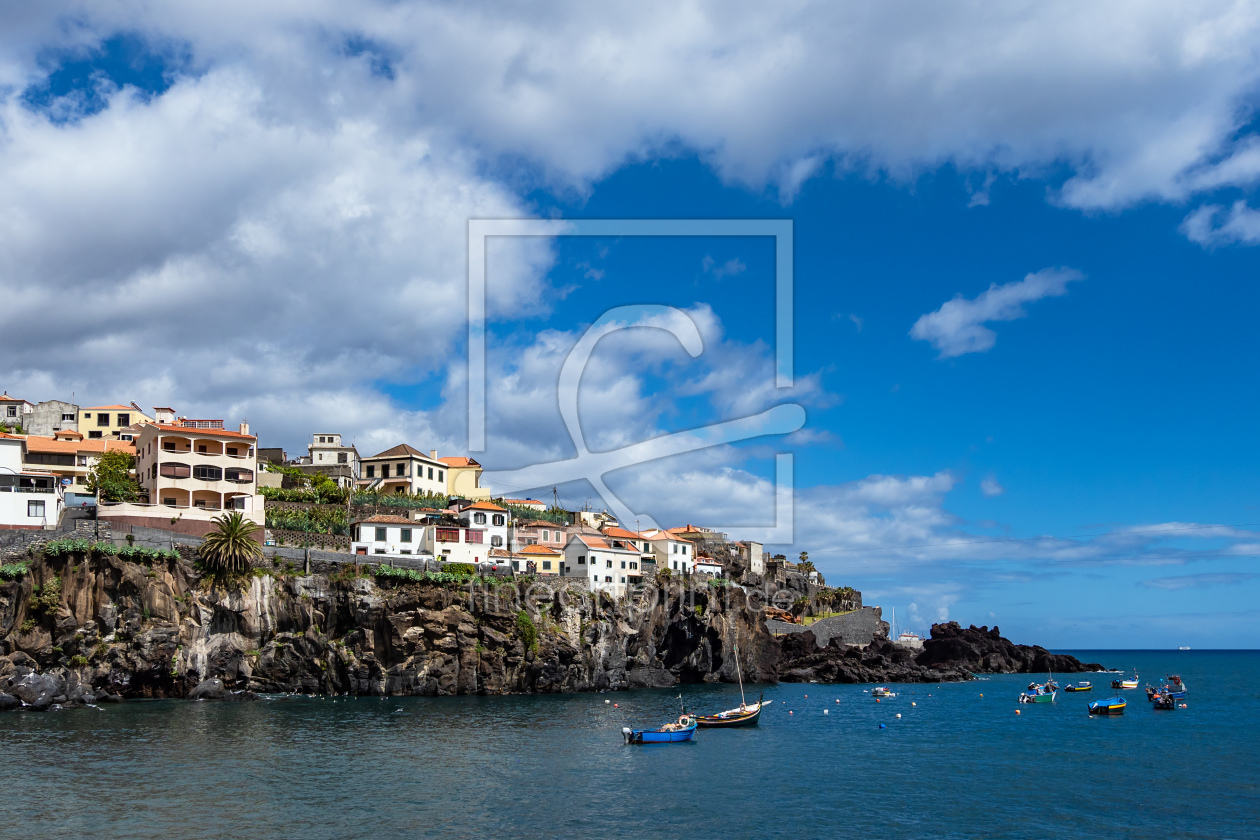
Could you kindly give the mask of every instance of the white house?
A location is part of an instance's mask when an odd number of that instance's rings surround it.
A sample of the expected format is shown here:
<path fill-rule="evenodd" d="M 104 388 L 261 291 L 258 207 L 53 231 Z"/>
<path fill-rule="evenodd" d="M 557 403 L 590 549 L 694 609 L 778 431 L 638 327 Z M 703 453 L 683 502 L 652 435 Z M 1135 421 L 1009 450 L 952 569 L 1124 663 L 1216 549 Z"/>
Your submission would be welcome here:
<path fill-rule="evenodd" d="M 510 524 L 510 514 L 507 509 L 486 501 L 478 501 L 468 505 L 461 506 L 458 515 L 465 523 L 470 528 L 482 531 L 485 544 L 491 548 L 506 548 L 508 544 L 508 532 Z"/>
<path fill-rule="evenodd" d="M 379 454 L 361 459 L 361 481 L 370 490 L 391 494 L 402 494 L 445 495 L 447 491 L 446 477 L 447 465 L 436 458 L 436 453 L 427 455 L 406 444 L 401 444 Z"/>
<path fill-rule="evenodd" d="M 721 562 L 707 556 L 698 556 L 693 567 L 696 574 L 706 574 L 715 577 L 724 577 L 724 567 Z"/>
<path fill-rule="evenodd" d="M 49 473 L 23 468 L 24 438 L 0 433 L 0 529 L 44 529 L 56 527 L 59 522 L 64 504 L 57 477 Z"/>
<path fill-rule="evenodd" d="M 746 563 L 749 571 L 761 575 L 765 575 L 765 565 L 763 549 L 763 545 L 758 542 L 749 540 L 733 543 L 740 556 Z"/>
<path fill-rule="evenodd" d="M 405 517 L 388 515 L 374 515 L 353 524 L 351 549 L 354 554 L 395 556 L 420 555 L 422 559 L 434 559 L 432 553 L 423 551 L 425 528 Z"/>
<path fill-rule="evenodd" d="M 655 529 L 641 533 L 653 553 L 658 569 L 669 569 L 673 573 L 692 574 L 694 570 L 695 554 L 695 546 L 689 541 L 665 530 Z"/>
<path fill-rule="evenodd" d="M 564 549 L 564 575 L 571 577 L 584 577 L 589 581 L 592 591 L 607 591 L 616 596 L 623 595 L 634 582 L 629 578 L 641 576 L 641 552 L 613 547 L 601 537 L 585 534 L 573 534 Z"/>
<path fill-rule="evenodd" d="M 306 459 L 314 470 L 328 475 L 338 486 L 347 487 L 353 486 L 361 476 L 361 458 L 354 445 L 344 445 L 340 433 L 314 433 L 308 446 L 308 455 Z"/>

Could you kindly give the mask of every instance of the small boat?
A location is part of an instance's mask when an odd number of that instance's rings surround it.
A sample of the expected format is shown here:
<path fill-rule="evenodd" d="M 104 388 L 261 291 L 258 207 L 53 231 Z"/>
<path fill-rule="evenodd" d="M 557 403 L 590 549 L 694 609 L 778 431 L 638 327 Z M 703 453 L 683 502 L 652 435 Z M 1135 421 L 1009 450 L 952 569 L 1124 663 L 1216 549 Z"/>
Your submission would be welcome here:
<path fill-rule="evenodd" d="M 1070 692 L 1084 692 L 1092 690 L 1092 684 L 1088 681 L 1082 681 L 1075 684 L 1070 684 L 1065 687 L 1063 691 Z"/>
<path fill-rule="evenodd" d="M 1190 646 L 1179 646 L 1179 650 L 1182 651 L 1187 651 L 1191 650 Z"/>
<path fill-rule="evenodd" d="M 1127 704 L 1126 700 L 1122 697 L 1117 697 L 1104 700 L 1100 700 L 1089 704 L 1089 714 L 1094 715 L 1118 715 L 1123 714 Z"/>
<path fill-rule="evenodd" d="M 1115 689 L 1138 689 L 1139 677 L 1135 668 L 1134 678 L 1132 680 L 1124 679 L 1123 677 L 1112 681 L 1111 687 Z"/>
<path fill-rule="evenodd" d="M 1168 694 L 1172 699 L 1177 700 L 1184 699 L 1187 693 L 1187 688 L 1182 678 L 1177 675 L 1172 675 L 1167 677 L 1167 682 L 1164 693 Z"/>
<path fill-rule="evenodd" d="M 876 698 L 889 697 L 894 697 L 897 695 L 891 691 L 887 687 L 882 686 L 871 689 L 871 696 Z"/>
<path fill-rule="evenodd" d="M 1153 699 L 1153 708 L 1157 710 L 1174 710 L 1176 707 L 1176 702 L 1173 697 L 1166 693 L 1157 693 Z"/>
<path fill-rule="evenodd" d="M 736 668 L 739 681 L 741 696 L 741 703 L 739 707 L 710 715 L 703 715 L 696 718 L 697 724 L 702 727 L 717 728 L 728 728 L 757 725 L 761 711 L 766 706 L 773 701 L 764 701 L 764 695 L 760 696 L 758 702 L 754 704 L 747 704 L 744 696 L 742 682 L 742 672 L 739 663 L 737 642 L 734 644 L 734 651 Z"/>
<path fill-rule="evenodd" d="M 637 730 L 626 727 L 621 730 L 626 744 L 648 744 L 685 742 L 693 739 L 697 726 L 696 718 L 684 713 L 678 720 L 650 730 L 641 729 Z"/>
<path fill-rule="evenodd" d="M 757 725 L 761 710 L 773 701 L 759 700 L 756 704 L 746 705 L 742 704 L 737 708 L 728 710 L 712 715 L 697 716 L 696 721 L 700 727 L 724 727 L 728 728 Z"/>
<path fill-rule="evenodd" d="M 1051 688 L 1053 682 L 1049 682 L 1045 685 L 1039 685 L 1035 683 L 1029 684 L 1027 690 L 1020 695 L 1018 699 L 1020 703 L 1043 703 L 1054 702 L 1057 688 Z"/>

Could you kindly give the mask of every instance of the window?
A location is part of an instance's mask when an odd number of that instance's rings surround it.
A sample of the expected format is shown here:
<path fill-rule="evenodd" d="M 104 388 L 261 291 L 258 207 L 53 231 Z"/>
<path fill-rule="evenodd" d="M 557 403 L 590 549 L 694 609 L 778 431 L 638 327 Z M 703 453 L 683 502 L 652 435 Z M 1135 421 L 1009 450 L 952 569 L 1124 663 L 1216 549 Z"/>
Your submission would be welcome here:
<path fill-rule="evenodd" d="M 194 500 L 194 507 L 199 508 L 206 508 L 207 504 L 206 500 Z"/>
<path fill-rule="evenodd" d="M 406 464 L 398 464 L 396 468 L 396 475 L 400 477 L 406 476 L 408 473 Z"/>
<path fill-rule="evenodd" d="M 375 541 L 380 542 L 386 540 L 386 528 L 382 527 L 375 527 Z"/>
<path fill-rule="evenodd" d="M 491 545 L 495 547 L 501 547 L 503 544 L 503 538 L 497 535 L 491 536 Z"/>
<path fill-rule="evenodd" d="M 674 560 L 673 564 L 673 568 L 674 570 L 678 570 L 678 562 Z"/>
<path fill-rule="evenodd" d="M 97 415 L 97 426 L 109 426 L 109 413 L 101 413 Z"/>
<path fill-rule="evenodd" d="M 444 475 L 443 471 L 439 470 L 437 476 L 437 480 L 440 481 L 444 481 Z"/>
<path fill-rule="evenodd" d="M 479 530 L 470 530 L 467 531 L 466 542 L 479 544 L 483 543 L 483 532 Z"/>
<path fill-rule="evenodd" d="M 548 530 L 545 529 L 541 531 L 541 537 L 542 541 L 549 541 L 550 539 Z"/>
<path fill-rule="evenodd" d="M 197 453 L 207 453 L 207 446 L 203 444 L 197 444 Z"/>
<path fill-rule="evenodd" d="M 84 419 L 90 419 L 93 415 L 89 412 L 85 412 L 83 416 L 84 416 Z"/>
<path fill-rule="evenodd" d="M 119 413 L 118 416 L 118 421 L 117 425 L 121 427 L 125 427 L 130 425 L 129 414 L 125 413 Z"/>
<path fill-rule="evenodd" d="M 479 512 L 474 514 L 473 518 L 474 524 L 486 524 L 486 515 Z"/>
<path fill-rule="evenodd" d="M 544 560 L 542 563 L 543 570 L 551 570 L 552 566 L 552 562 L 548 560 Z"/>
<path fill-rule="evenodd" d="M 626 568 L 626 562 L 627 561 L 623 560 L 621 562 L 621 568 L 624 569 Z"/>
<path fill-rule="evenodd" d="M 496 526 L 502 526 L 505 524 L 505 520 L 504 515 L 500 514 L 494 514 L 492 520 L 492 524 Z"/>
<path fill-rule="evenodd" d="M 168 441 L 164 441 L 162 446 L 164 450 L 172 452 L 176 451 L 176 446 L 174 442 Z"/>
<path fill-rule="evenodd" d="M 630 569 L 635 570 L 639 569 L 638 568 L 638 563 L 635 561 L 631 561 L 630 564 Z"/>
<path fill-rule="evenodd" d="M 388 478 L 390 475 L 390 465 L 384 464 L 381 468 L 381 478 Z"/>
<path fill-rule="evenodd" d="M 337 462 L 340 464 L 347 464 L 347 454 L 343 452 L 344 453 L 338 453 L 337 458 Z"/>
<path fill-rule="evenodd" d="M 326 442 L 326 438 L 324 436 L 320 436 L 319 438 L 319 442 L 321 443 L 325 443 Z"/>
<path fill-rule="evenodd" d="M 245 510 L 245 496 L 236 496 L 226 500 L 225 505 L 225 509 L 232 510 Z"/>
<path fill-rule="evenodd" d="M 402 549 L 400 553 L 404 555 L 411 555 L 412 551 L 409 549 Z"/>
<path fill-rule="evenodd" d="M 238 455 L 238 449 L 235 447 L 226 447 L 226 454 L 234 457 Z"/>
<path fill-rule="evenodd" d="M 317 455 L 317 460 L 322 461 L 322 453 L 321 453 Z"/>
<path fill-rule="evenodd" d="M 223 477 L 223 471 L 221 467 L 206 465 L 196 465 L 192 471 L 194 479 L 205 481 L 220 481 Z"/>
<path fill-rule="evenodd" d="M 17 417 L 17 406 L 11 405 L 7 407 L 7 417 Z"/>
<path fill-rule="evenodd" d="M 61 414 L 61 420 L 64 422 L 71 422 L 75 420 L 74 414 L 66 413 Z"/>
<path fill-rule="evenodd" d="M 513 571 L 520 571 L 519 561 L 513 560 L 511 563 Z"/>
<path fill-rule="evenodd" d="M 77 466 L 87 466 L 87 457 L 82 455 L 77 457 Z"/>
<path fill-rule="evenodd" d="M 102 436 L 102 432 L 93 430 L 88 433 L 89 439 L 100 439 Z"/>
<path fill-rule="evenodd" d="M 578 559 L 578 563 L 581 564 L 585 564 L 586 561 L 585 556 L 579 556 Z"/>
<path fill-rule="evenodd" d="M 428 476 L 429 480 L 433 480 L 434 476 L 434 470 L 431 466 L 429 469 L 428 467 Z"/>
<path fill-rule="evenodd" d="M 626 582 L 626 577 L 621 575 L 620 579 L 620 583 L 625 584 Z"/>
<path fill-rule="evenodd" d="M 607 559 L 609 560 L 606 560 L 606 564 L 607 568 L 612 568 L 613 566 L 613 562 L 611 559 Z"/>
<path fill-rule="evenodd" d="M 607 583 L 611 583 L 612 581 L 612 577 L 610 576 L 605 576 L 605 582 Z"/>
<path fill-rule="evenodd" d="M 168 462 L 160 465 L 159 474 L 166 478 L 180 479 L 189 478 L 191 475 L 191 466 L 182 463 Z"/>
<path fill-rule="evenodd" d="M 408 528 L 402 528 L 401 531 L 401 537 L 400 541 L 406 543 L 412 542 L 412 529 Z"/>
<path fill-rule="evenodd" d="M 385 554 L 386 553 L 385 549 L 381 548 L 377 548 L 376 550 L 375 548 L 374 554 L 381 555 Z"/>
<path fill-rule="evenodd" d="M 459 536 L 459 529 L 436 528 L 436 538 L 437 542 L 448 542 L 457 543 L 460 541 Z"/>
<path fill-rule="evenodd" d="M 172 497 L 164 497 L 162 503 L 166 506 L 175 507 L 177 504 L 176 498 Z"/>
<path fill-rule="evenodd" d="M 370 478 L 374 478 L 375 468 L 373 465 L 368 465 L 366 468 L 366 477 Z"/>
<path fill-rule="evenodd" d="M 242 468 L 227 468 L 224 475 L 226 481 L 236 483 L 249 483 L 253 481 L 253 471 Z"/>
<path fill-rule="evenodd" d="M 41 500 L 36 501 L 28 501 L 28 517 L 37 517 L 42 518 L 45 514 L 45 502 Z"/>

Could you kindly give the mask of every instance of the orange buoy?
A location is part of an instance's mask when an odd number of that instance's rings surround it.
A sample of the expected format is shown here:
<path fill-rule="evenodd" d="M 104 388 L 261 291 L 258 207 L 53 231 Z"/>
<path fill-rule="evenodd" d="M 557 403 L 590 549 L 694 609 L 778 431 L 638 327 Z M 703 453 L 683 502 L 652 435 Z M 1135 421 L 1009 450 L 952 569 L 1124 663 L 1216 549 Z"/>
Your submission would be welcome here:
<path fill-rule="evenodd" d="M 1021 714 L 1021 710 L 1018 709 L 1014 711 L 1017 715 Z"/>
<path fill-rule="evenodd" d="M 613 704 L 615 709 L 619 707 L 619 704 Z"/>
<path fill-rule="evenodd" d="M 881 702 L 880 698 L 876 698 L 876 702 L 879 703 Z"/>

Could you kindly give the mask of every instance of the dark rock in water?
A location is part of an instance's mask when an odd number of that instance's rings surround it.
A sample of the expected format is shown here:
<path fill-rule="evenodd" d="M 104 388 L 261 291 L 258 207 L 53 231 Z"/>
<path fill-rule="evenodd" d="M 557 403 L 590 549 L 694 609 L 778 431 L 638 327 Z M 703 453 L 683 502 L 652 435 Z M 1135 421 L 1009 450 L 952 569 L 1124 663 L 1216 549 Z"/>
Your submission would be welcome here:
<path fill-rule="evenodd" d="M 0 711 L 9 711 L 18 708 L 22 705 L 22 701 L 10 694 L 0 692 Z"/>
<path fill-rule="evenodd" d="M 1002 637 L 997 626 L 992 628 L 971 626 L 965 630 L 956 622 L 932 625 L 930 639 L 925 640 L 923 652 L 915 659 L 919 664 L 931 667 L 946 665 L 963 668 L 973 673 L 1076 673 L 1106 670 L 1099 663 L 1083 663 L 1070 655 L 1054 654 L 1039 646 L 1017 645 Z"/>
<path fill-rule="evenodd" d="M 65 684 L 64 679 L 54 674 L 43 674 L 29 673 L 9 685 L 9 693 L 28 705 L 36 709 L 45 709 L 52 705 L 55 698 L 61 695 L 64 690 Z"/>
<path fill-rule="evenodd" d="M 95 701 L 97 704 L 104 703 L 117 703 L 122 701 L 123 699 L 120 695 L 112 694 L 106 691 L 100 691 L 95 696 Z"/>
<path fill-rule="evenodd" d="M 675 676 L 668 670 L 649 668 L 637 668 L 627 673 L 627 684 L 632 688 L 661 688 L 674 686 L 678 682 Z"/>
<path fill-rule="evenodd" d="M 218 699 L 222 697 L 224 693 L 224 685 L 222 680 L 215 678 L 202 681 L 189 692 L 186 698 L 190 700 L 207 699 Z"/>

